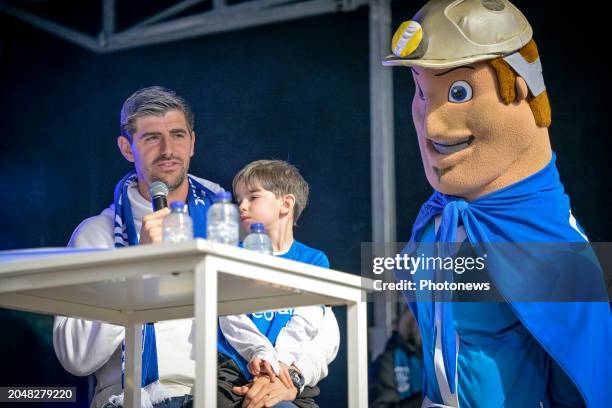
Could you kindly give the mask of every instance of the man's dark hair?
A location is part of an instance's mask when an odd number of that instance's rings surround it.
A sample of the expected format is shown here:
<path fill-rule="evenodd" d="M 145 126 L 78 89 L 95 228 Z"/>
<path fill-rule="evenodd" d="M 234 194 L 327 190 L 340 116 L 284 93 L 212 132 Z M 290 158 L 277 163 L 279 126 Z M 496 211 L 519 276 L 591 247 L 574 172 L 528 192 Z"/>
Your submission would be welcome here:
<path fill-rule="evenodd" d="M 193 133 L 194 117 L 192 110 L 184 99 L 171 90 L 160 86 L 153 86 L 151 87 L 143 88 L 133 93 L 124 103 L 121 110 L 120 121 L 120 129 L 121 135 L 132 141 L 132 137 L 136 130 L 136 122 L 138 118 L 146 116 L 164 116 L 168 111 L 175 110 L 179 111 L 184 114 L 190 133 Z"/>

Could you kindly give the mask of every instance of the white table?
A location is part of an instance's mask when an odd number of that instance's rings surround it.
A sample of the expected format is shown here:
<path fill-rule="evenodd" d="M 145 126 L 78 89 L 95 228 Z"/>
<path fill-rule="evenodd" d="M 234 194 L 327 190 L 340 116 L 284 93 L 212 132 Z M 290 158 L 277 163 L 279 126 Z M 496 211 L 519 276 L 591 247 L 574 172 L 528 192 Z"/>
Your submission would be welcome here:
<path fill-rule="evenodd" d="M 216 407 L 217 369 L 217 316 L 308 305 L 347 305 L 347 322 L 348 374 L 348 407 L 367 407 L 367 312 L 363 287 L 371 288 L 371 281 L 352 275 L 197 239 L 186 243 L 142 246 L 96 252 L 85 252 L 0 263 L 0 307 L 104 321 L 126 327 L 126 360 L 125 401 L 127 407 L 140 407 L 141 329 L 144 322 L 196 317 L 196 354 L 195 407 Z"/>

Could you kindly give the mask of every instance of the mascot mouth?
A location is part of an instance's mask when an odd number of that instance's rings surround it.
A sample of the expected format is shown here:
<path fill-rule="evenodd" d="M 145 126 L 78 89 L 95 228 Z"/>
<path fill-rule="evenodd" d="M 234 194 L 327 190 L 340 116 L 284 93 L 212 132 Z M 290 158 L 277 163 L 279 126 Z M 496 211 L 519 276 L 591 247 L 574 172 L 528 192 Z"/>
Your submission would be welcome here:
<path fill-rule="evenodd" d="M 447 155 L 458 152 L 465 149 L 471 145 L 474 140 L 474 136 L 470 136 L 466 138 L 454 143 L 448 144 L 438 142 L 430 141 L 434 149 L 440 154 Z"/>

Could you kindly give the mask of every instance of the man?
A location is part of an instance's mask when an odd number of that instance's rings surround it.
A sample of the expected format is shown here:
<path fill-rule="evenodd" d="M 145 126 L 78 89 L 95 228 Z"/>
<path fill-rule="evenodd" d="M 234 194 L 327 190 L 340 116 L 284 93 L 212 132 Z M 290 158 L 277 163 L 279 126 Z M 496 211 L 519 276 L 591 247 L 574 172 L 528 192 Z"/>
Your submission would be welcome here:
<path fill-rule="evenodd" d="M 397 324 L 397 328 L 387 342 L 384 352 L 375 359 L 374 366 L 374 380 L 371 386 L 371 408 L 417 408 L 421 406 L 422 382 L 422 348 L 417 323 L 406 307 L 400 314 Z"/>
<path fill-rule="evenodd" d="M 114 203 L 99 215 L 86 219 L 77 227 L 68 245 L 72 247 L 109 248 L 161 242 L 163 220 L 169 213 L 168 208 L 153 212 L 148 188 L 153 181 L 162 181 L 169 187 L 168 202 L 181 201 L 187 204 L 194 223 L 194 236 L 205 237 L 205 216 L 215 193 L 222 190 L 220 186 L 207 180 L 188 175 L 190 161 L 194 154 L 195 138 L 193 113 L 185 101 L 172 91 L 158 86 L 138 90 L 126 100 L 122 108 L 120 120 L 121 134 L 117 139 L 119 150 L 127 161 L 134 163 L 134 171 L 125 176 L 116 186 Z M 124 328 L 104 323 L 57 316 L 55 320 L 53 336 L 55 352 L 65 369 L 75 375 L 96 374 L 97 384 L 91 407 L 116 406 L 122 403 Z M 142 365 L 142 406 L 190 406 L 195 368 L 191 355 L 192 346 L 189 340 L 192 320 L 178 320 L 145 325 Z M 331 312 L 325 314 L 322 331 L 305 347 L 305 357 L 295 368 L 301 372 L 307 385 L 314 384 L 327 375 L 327 366 L 335 357 L 339 341 L 337 322 Z M 246 396 L 246 404 L 258 404 L 272 392 L 281 400 L 292 401 L 296 396 L 294 390 L 285 388 L 280 381 L 271 382 L 267 377 L 261 377 L 235 391 Z"/>
<path fill-rule="evenodd" d="M 412 112 L 423 164 L 428 181 L 436 191 L 423 206 L 415 223 L 411 239 L 412 246 L 427 242 L 448 243 L 467 241 L 472 244 L 510 242 L 586 242 L 586 236 L 572 214 L 556 169 L 548 132 L 551 121 L 550 110 L 537 49 L 532 39 L 532 29 L 520 11 L 506 0 L 434 0 L 427 3 L 412 20 L 402 24 L 393 38 L 393 55 L 386 58 L 384 64 L 410 67 L 416 87 Z M 422 334 L 425 372 L 424 407 L 483 407 L 606 406 L 606 389 L 612 381 L 612 369 L 609 358 L 612 333 L 609 306 L 606 302 L 518 302 L 507 296 L 507 303 L 448 303 L 432 297 L 411 304 Z M 509 295 L 508 280 L 501 269 L 487 268 L 488 273 L 502 295 Z M 592 284 L 599 285 L 603 282 L 595 276 Z"/>

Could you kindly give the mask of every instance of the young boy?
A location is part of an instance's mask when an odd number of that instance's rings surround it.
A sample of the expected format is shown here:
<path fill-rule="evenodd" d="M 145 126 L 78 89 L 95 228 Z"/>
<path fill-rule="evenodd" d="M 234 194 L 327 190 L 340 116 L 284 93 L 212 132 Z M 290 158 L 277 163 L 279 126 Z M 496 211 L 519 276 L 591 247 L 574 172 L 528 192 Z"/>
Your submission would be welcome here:
<path fill-rule="evenodd" d="M 219 392 L 219 406 L 234 406 L 241 403 L 242 398 L 231 393 L 232 386 L 242 386 L 254 376 L 268 375 L 273 382 L 277 375 L 287 388 L 296 387 L 299 394 L 294 403 L 301 407 L 317 407 L 312 397 L 318 395 L 318 391 L 308 387 L 303 391 L 303 378 L 295 364 L 299 359 L 304 345 L 314 338 L 321 326 L 325 310 L 324 306 L 312 306 L 219 318 L 219 339 L 218 348 L 220 353 Z M 276 160 L 259 160 L 249 164 L 236 175 L 233 181 L 234 194 L 239 206 L 242 227 L 246 230 L 254 223 L 262 223 L 272 242 L 274 255 L 327 268 L 330 263 L 324 253 L 294 240 L 293 229 L 308 200 L 309 187 L 297 169 L 287 162 Z"/>

